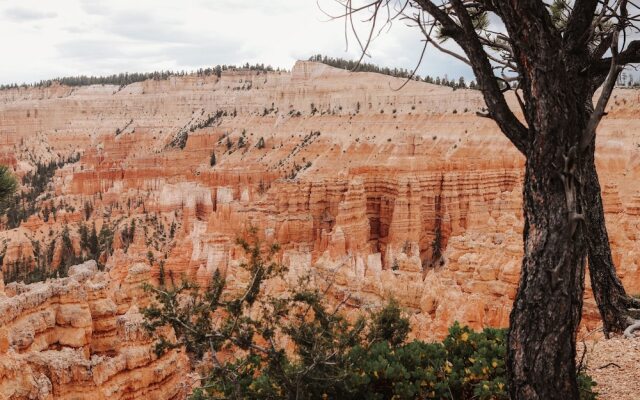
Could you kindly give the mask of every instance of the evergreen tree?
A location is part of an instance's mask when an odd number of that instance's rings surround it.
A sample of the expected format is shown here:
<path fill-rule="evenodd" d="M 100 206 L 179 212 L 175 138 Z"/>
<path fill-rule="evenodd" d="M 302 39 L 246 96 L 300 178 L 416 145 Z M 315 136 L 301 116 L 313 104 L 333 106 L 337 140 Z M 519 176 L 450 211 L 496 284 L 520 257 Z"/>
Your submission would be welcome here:
<path fill-rule="evenodd" d="M 5 203 L 9 200 L 16 190 L 18 185 L 16 179 L 10 172 L 7 166 L 0 165 L 0 216 L 5 209 Z"/>
<path fill-rule="evenodd" d="M 93 224 L 91 233 L 89 237 L 89 249 L 91 256 L 94 260 L 97 260 L 99 256 L 100 252 L 99 240 L 98 235 L 96 230 L 95 221 Z"/>
<path fill-rule="evenodd" d="M 84 223 L 81 223 L 79 227 L 80 243 L 81 249 L 84 250 L 89 251 L 90 247 L 89 240 L 89 234 L 88 229 Z"/>

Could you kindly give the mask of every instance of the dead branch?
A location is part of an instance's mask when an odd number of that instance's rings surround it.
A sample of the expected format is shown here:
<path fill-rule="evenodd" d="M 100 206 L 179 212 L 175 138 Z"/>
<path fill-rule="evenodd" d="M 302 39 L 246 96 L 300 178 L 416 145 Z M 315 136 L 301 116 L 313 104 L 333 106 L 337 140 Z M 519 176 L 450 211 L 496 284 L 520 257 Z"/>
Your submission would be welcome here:
<path fill-rule="evenodd" d="M 640 330 L 640 320 L 637 320 L 624 330 L 624 334 L 625 338 L 630 339 L 636 338 L 635 337 L 634 332 L 638 330 Z"/>
<path fill-rule="evenodd" d="M 621 29 L 619 25 L 615 30 L 612 39 L 610 48 L 612 53 L 610 69 L 604 84 L 602 92 L 588 122 L 586 129 L 580 141 L 580 151 L 583 152 L 588 148 L 595 136 L 597 127 L 604 115 L 606 106 L 608 103 L 618 76 L 622 69 L 622 67 L 618 65 L 617 59 L 618 53 L 618 40 L 620 29 Z"/>
<path fill-rule="evenodd" d="M 596 368 L 597 369 L 604 369 L 609 367 L 614 366 L 618 368 L 622 368 L 617 364 L 612 362 L 607 364 Z"/>

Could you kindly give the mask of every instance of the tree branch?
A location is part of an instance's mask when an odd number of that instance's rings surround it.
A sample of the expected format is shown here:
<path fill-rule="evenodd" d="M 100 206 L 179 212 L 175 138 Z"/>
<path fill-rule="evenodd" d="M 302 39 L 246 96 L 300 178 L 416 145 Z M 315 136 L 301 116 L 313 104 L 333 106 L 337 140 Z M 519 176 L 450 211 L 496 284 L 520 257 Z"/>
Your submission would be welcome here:
<path fill-rule="evenodd" d="M 462 28 L 458 25 L 455 22 L 448 14 L 437 6 L 430 0 L 415 0 L 418 5 L 425 11 L 436 19 L 442 26 L 444 34 L 454 39 L 454 40 L 464 34 Z"/>
<path fill-rule="evenodd" d="M 490 115 L 496 122 L 502 131 L 521 153 L 526 155 L 528 147 L 528 130 L 515 116 L 509 107 L 499 86 L 488 56 L 481 43 L 470 16 L 461 0 L 452 0 L 451 4 L 462 24 L 462 33 L 453 38 L 466 53 L 484 97 Z M 430 8 L 436 7 L 430 2 L 426 2 L 433 6 L 425 10 L 430 13 Z M 431 14 L 438 20 L 438 16 Z M 450 19 L 449 15 L 444 16 Z"/>
<path fill-rule="evenodd" d="M 618 65 L 626 65 L 632 63 L 636 63 L 640 62 L 640 40 L 631 41 L 625 50 L 619 53 L 618 58 Z M 601 60 L 606 62 L 607 59 Z"/>
<path fill-rule="evenodd" d="M 587 50 L 588 39 L 590 35 L 590 29 L 599 0 L 576 0 L 572 11 L 568 19 L 564 37 L 565 48 L 570 52 L 577 52 L 582 53 Z"/>
<path fill-rule="evenodd" d="M 619 26 L 614 32 L 611 44 L 611 50 L 612 54 L 610 68 L 599 99 L 589 120 L 584 133 L 580 141 L 580 151 L 583 152 L 588 148 L 595 136 L 597 127 L 599 124 L 604 114 L 606 106 L 610 98 L 618 76 L 623 67 L 619 66 L 617 61 L 618 57 L 617 46 L 618 48 Z"/>

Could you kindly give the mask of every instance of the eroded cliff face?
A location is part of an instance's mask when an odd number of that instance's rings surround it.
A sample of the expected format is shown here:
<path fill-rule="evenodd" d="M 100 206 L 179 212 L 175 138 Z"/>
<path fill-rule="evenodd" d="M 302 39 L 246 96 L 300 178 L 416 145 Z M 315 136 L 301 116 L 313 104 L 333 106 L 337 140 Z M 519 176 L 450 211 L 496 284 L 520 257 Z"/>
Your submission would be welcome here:
<path fill-rule="evenodd" d="M 28 285 L 13 283 L 6 286 L 0 296 L 0 399 L 124 399 L 139 398 L 172 399 L 184 398 L 190 382 L 184 377 L 189 368 L 187 356 L 180 350 L 172 350 L 159 357 L 154 352 L 153 341 L 142 327 L 143 317 L 138 310 L 149 303 L 148 295 L 142 291 L 140 285 L 149 280 L 149 266 L 138 264 L 129 268 L 125 279 L 118 284 L 106 272 L 99 272 L 94 260 L 70 268 L 69 277 Z"/>
<path fill-rule="evenodd" d="M 62 160 L 79 153 L 81 159 L 61 165 L 39 203 L 39 210 L 18 228 L 0 232 L 6 272 L 18 263 L 56 268 L 68 252 L 61 235 L 67 226 L 74 255 L 83 251 L 78 227 L 82 224 L 113 232 L 112 250 L 101 256 L 111 283 L 96 292 L 85 283 L 64 295 L 85 316 L 73 332 L 74 345 L 57 350 L 61 366 L 82 355 L 92 365 L 86 354 L 105 354 L 117 358 L 127 342 L 112 322 L 125 317 L 133 306 L 118 297 L 136 289 L 124 284 L 138 264 L 149 266 L 152 283 L 158 281 L 162 264 L 165 280 L 187 278 L 206 284 L 217 268 L 233 282 L 245 279 L 238 265 L 243 255 L 234 240 L 254 226 L 263 240 L 278 242 L 283 247 L 278 259 L 289 268 L 285 281 L 268 290 L 283 290 L 307 276 L 319 285 L 330 285 L 331 297 L 345 302 L 353 313 L 373 307 L 393 297 L 412 313 L 413 334 L 424 339 L 440 337 L 455 319 L 474 327 L 506 325 L 518 281 L 522 247 L 521 185 L 524 160 L 490 120 L 475 116 L 484 106 L 480 93 L 414 82 L 397 92 L 402 80 L 371 73 L 350 73 L 313 62 L 298 62 L 290 73 L 225 72 L 221 78 L 190 76 L 138 83 L 124 87 L 104 86 L 25 89 L 0 92 L 0 160 L 13 166 L 22 177 L 39 161 Z M 620 276 L 630 293 L 640 293 L 637 232 L 640 221 L 640 136 L 635 115 L 640 99 L 636 90 L 618 90 L 598 135 L 598 164 L 613 252 Z M 3 346 L 13 353 L 1 359 L 44 372 L 51 339 L 35 339 L 23 352 L 17 342 Z M 74 373 L 50 384 L 54 389 L 64 381 L 72 388 L 89 387 L 109 391 L 109 375 Z M 586 295 L 584 330 L 598 326 L 598 317 L 591 294 Z M 146 359 L 134 369 L 152 373 L 163 360 Z M 113 317 L 93 311 L 113 307 Z M 161 384 L 147 381 L 143 390 L 153 390 Z M 96 306 L 91 296 L 115 306 Z M 64 336 L 62 328 L 45 337 Z M 131 346 L 142 352 L 150 348 Z"/>

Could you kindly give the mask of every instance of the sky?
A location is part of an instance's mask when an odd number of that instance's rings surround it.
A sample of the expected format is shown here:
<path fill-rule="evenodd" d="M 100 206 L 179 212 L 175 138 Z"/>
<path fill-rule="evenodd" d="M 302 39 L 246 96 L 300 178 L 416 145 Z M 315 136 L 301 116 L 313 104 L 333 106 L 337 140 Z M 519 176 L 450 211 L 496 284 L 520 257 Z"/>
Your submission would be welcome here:
<path fill-rule="evenodd" d="M 359 58 L 360 50 L 351 34 L 348 47 L 345 42 L 344 20 L 331 20 L 321 11 L 337 12 L 335 0 L 53 0 L 0 0 L 0 52 L 3 56 L 0 65 L 0 84 L 31 82 L 63 76 L 88 75 L 106 75 L 123 72 L 147 72 L 161 70 L 192 70 L 220 64 L 262 63 L 289 70 L 297 60 L 320 54 L 350 59 Z M 380 34 L 372 44 L 365 61 L 383 66 L 413 69 L 418 61 L 423 46 L 418 29 L 406 26 L 402 21 L 396 21 L 389 29 Z M 436 51 L 428 51 L 418 72 L 422 75 L 447 76 L 452 80 L 464 75 L 468 82 L 474 77 L 466 65 Z"/>

